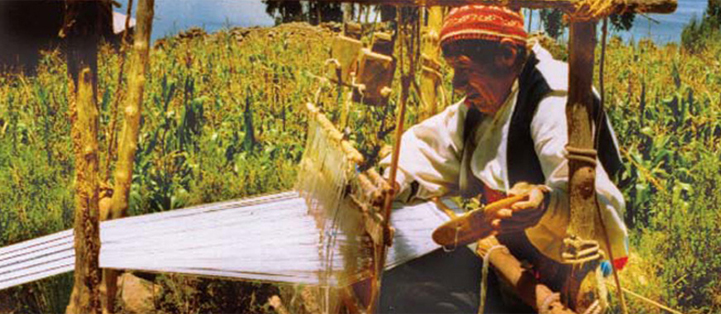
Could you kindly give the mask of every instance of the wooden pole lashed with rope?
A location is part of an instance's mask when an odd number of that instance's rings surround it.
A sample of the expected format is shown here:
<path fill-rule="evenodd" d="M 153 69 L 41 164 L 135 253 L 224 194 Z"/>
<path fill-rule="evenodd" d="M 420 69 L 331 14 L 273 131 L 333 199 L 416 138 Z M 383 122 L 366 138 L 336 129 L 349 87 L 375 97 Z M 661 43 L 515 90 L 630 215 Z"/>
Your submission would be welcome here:
<path fill-rule="evenodd" d="M 596 21 L 572 21 L 570 28 L 569 59 L 569 80 L 568 101 L 566 107 L 566 115 L 568 123 L 568 144 L 569 182 L 568 186 L 569 202 L 571 213 L 567 234 L 582 240 L 590 240 L 595 238 L 596 214 L 596 189 L 595 185 L 596 171 L 596 157 L 594 146 L 592 108 L 593 100 L 592 87 L 594 60 L 594 48 L 596 44 Z M 595 296 L 587 296 L 595 291 L 582 291 L 582 287 L 588 290 L 594 290 L 592 282 L 596 279 L 594 270 L 589 270 L 582 265 L 590 263 L 597 265 L 600 260 L 590 260 L 574 266 L 569 281 L 581 281 L 568 286 L 568 303 L 576 310 L 582 312 L 593 303 Z"/>

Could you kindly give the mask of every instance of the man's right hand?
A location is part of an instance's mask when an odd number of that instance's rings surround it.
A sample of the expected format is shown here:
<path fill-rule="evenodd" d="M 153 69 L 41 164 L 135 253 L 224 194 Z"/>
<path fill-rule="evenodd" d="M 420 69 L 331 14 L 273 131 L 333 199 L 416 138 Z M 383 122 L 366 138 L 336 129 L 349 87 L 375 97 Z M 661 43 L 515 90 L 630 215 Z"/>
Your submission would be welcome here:
<path fill-rule="evenodd" d="M 532 185 L 524 182 L 520 182 L 513 187 L 508 193 L 512 195 L 528 194 L 528 200 L 516 202 L 510 206 L 491 213 L 491 215 L 487 218 L 492 228 L 499 233 L 510 233 L 519 232 L 536 225 L 540 220 L 545 212 L 546 208 L 546 194 L 550 192 L 549 188 L 543 185 Z"/>

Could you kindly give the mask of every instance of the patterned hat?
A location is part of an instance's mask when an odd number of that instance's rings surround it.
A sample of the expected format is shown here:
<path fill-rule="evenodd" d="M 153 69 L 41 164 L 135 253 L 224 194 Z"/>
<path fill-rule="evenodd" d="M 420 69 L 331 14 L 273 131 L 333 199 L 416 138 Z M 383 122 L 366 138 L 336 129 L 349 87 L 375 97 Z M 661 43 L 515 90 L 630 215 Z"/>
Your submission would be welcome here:
<path fill-rule="evenodd" d="M 440 35 L 440 41 L 442 46 L 455 41 L 469 39 L 474 39 L 494 41 L 499 41 L 504 38 L 508 38 L 520 45 L 526 45 L 527 34 L 524 28 L 524 18 L 519 12 L 505 7 L 484 5 L 468 5 L 452 9 L 444 22 Z"/>

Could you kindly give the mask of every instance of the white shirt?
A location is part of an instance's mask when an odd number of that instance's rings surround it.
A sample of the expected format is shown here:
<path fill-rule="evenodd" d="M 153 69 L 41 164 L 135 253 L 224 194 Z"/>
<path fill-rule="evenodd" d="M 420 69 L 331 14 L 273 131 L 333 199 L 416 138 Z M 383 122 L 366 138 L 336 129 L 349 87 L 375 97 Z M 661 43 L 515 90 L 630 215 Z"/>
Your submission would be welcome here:
<path fill-rule="evenodd" d="M 537 66 L 552 90 L 539 104 L 531 125 L 531 135 L 547 184 L 551 189 L 549 207 L 537 225 L 525 230 L 530 242 L 545 255 L 561 262 L 562 239 L 566 236 L 570 215 L 567 190 L 568 168 L 566 145 L 568 141 L 566 113 L 568 64 L 553 59 L 548 51 L 536 44 L 533 49 L 539 62 Z M 403 134 L 397 179 L 401 189 L 400 195 L 407 194 L 410 185 L 414 180 L 420 185 L 415 197 L 425 199 L 445 195 L 457 195 L 460 172 L 466 170 L 461 167 L 463 148 L 463 131 L 467 108 L 462 101 L 448 107 L 442 112 L 412 127 Z M 518 90 L 517 81 L 504 103 L 494 116 L 483 116 L 474 135 L 477 145 L 472 157 L 471 173 L 494 190 L 506 193 L 510 188 L 506 160 L 508 132 L 512 113 L 515 107 Z M 599 161 L 596 170 L 596 186 L 597 194 L 611 242 L 615 260 L 627 256 L 627 231 L 621 217 L 625 204 L 622 194 L 612 182 Z M 594 239 L 607 251 L 603 238 Z M 381 162 L 382 167 L 390 164 L 390 156 Z"/>

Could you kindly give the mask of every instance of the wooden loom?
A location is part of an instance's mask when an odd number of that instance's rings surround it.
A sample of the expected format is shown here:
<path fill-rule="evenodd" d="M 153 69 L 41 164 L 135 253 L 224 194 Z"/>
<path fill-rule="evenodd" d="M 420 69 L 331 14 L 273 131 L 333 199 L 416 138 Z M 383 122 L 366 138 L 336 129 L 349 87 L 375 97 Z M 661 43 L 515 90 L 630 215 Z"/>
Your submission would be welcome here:
<path fill-rule="evenodd" d="M 353 284 L 364 281 L 369 283 L 373 276 L 373 248 L 375 241 L 380 241 L 385 230 L 379 223 L 383 196 L 390 189 L 375 171 L 356 173 L 355 166 L 362 158 L 323 115 L 309 104 L 310 126 L 307 153 L 301 164 L 297 190 L 270 195 L 203 205 L 159 213 L 105 221 L 100 224 L 100 239 L 99 266 L 104 269 L 121 270 L 135 270 L 154 273 L 181 273 L 216 278 L 290 284 L 304 286 L 303 297 L 312 300 L 316 306 L 312 313 L 337 313 L 340 307 L 360 309 L 367 306 L 370 291 L 356 295 L 351 289 Z M 75 264 L 74 237 L 72 229 L 9 246 L 0 249 L 0 290 L 73 270 Z M 434 227 L 448 220 L 433 202 L 396 207 L 391 223 L 398 229 L 392 235 L 395 241 L 407 245 L 391 247 L 382 269 L 391 268 L 439 248 L 428 236 Z M 444 206 L 454 206 L 449 201 Z"/>
<path fill-rule="evenodd" d="M 303 297 L 316 305 L 312 313 L 336 313 L 343 307 L 360 311 L 368 306 L 372 289 L 356 294 L 352 286 L 360 282 L 371 283 L 375 273 L 374 247 L 385 246 L 386 237 L 381 214 L 384 199 L 390 188 L 382 177 L 373 170 L 358 174 L 354 168 L 363 158 L 323 114 L 312 105 L 307 104 L 310 120 L 308 142 L 295 191 L 204 205 L 164 212 L 107 221 L 100 223 L 100 239 L 99 266 L 104 269 L 121 270 L 135 270 L 154 273 L 180 273 L 215 278 L 304 285 Z M 0 290 L 70 271 L 75 267 L 74 237 L 72 229 L 0 249 Z M 392 223 L 398 229 L 389 236 L 406 245 L 391 248 L 381 270 L 391 268 L 439 248 L 428 236 L 434 228 L 448 219 L 433 201 L 395 208 Z M 453 206 L 451 201 L 442 206 Z"/>

